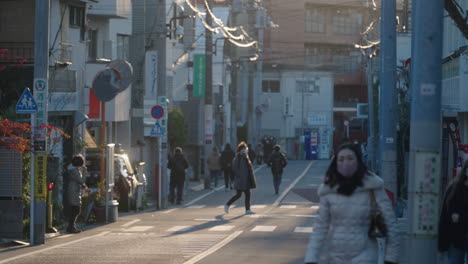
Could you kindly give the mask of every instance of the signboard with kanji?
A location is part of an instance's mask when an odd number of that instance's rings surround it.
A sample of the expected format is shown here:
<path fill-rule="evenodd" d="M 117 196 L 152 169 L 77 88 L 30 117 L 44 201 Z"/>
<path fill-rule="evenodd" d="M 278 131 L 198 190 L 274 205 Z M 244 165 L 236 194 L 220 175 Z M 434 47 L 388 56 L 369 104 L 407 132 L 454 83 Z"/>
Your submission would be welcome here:
<path fill-rule="evenodd" d="M 36 201 L 44 201 L 46 200 L 47 192 L 46 183 L 47 179 L 46 171 L 47 173 L 47 155 L 45 154 L 37 154 L 33 157 L 35 158 L 34 165 L 35 166 L 34 185 L 35 188 L 34 195 Z"/>

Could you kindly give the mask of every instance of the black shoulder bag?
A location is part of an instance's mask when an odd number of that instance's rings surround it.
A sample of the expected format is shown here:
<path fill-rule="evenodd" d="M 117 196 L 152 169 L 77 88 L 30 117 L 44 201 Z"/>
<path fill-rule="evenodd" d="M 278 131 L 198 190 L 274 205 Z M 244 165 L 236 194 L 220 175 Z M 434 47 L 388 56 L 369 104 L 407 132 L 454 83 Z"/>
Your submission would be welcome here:
<path fill-rule="evenodd" d="M 378 205 L 376 201 L 375 195 L 373 190 L 371 190 L 369 194 L 370 196 L 371 209 L 370 212 L 370 221 L 371 221 L 368 233 L 368 236 L 372 238 L 377 238 L 386 237 L 387 235 L 387 228 L 383 214 Z"/>

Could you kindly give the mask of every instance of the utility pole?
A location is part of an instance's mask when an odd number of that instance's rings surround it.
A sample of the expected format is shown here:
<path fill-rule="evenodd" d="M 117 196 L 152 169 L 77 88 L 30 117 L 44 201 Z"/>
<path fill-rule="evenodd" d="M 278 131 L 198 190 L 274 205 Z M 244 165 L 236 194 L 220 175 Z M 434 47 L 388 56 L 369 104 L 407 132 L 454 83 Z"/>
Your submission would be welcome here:
<path fill-rule="evenodd" d="M 204 185 L 205 189 L 210 187 L 209 177 L 210 179 L 209 171 L 206 160 L 212 148 L 213 134 L 213 107 L 212 84 L 212 79 L 213 81 L 212 72 L 213 72 L 212 68 L 213 50 L 212 31 L 208 27 L 212 27 L 212 18 L 209 14 L 208 11 L 212 6 L 212 0 L 207 0 L 205 3 L 205 9 L 207 10 L 206 20 L 207 26 L 205 30 L 205 51 L 206 55 L 205 90 L 205 107 L 204 111 L 205 133 L 204 137 L 205 145 L 203 156 L 204 164 L 201 165 L 204 166 Z"/>
<path fill-rule="evenodd" d="M 397 189 L 396 178 L 396 108 L 397 104 L 396 89 L 396 0 L 386 0 L 382 1 L 381 30 L 381 53 L 380 86 L 381 90 L 380 103 L 380 121 L 379 125 L 380 131 L 379 147 L 381 155 L 380 154 L 379 173 L 385 182 L 386 188 L 395 194 Z"/>
<path fill-rule="evenodd" d="M 373 65 L 372 58 L 368 55 L 366 56 L 367 68 L 367 74 L 368 96 L 368 116 L 369 132 L 369 136 L 367 144 L 367 153 L 368 155 L 367 162 L 370 166 L 370 169 L 374 170 L 376 169 L 375 164 L 375 152 L 376 147 L 375 140 L 375 118 L 374 103 L 375 105 L 374 98 L 373 71 Z"/>
<path fill-rule="evenodd" d="M 158 96 L 166 96 L 167 93 L 166 88 L 166 37 L 167 33 L 166 22 L 166 0 L 156 0 L 156 27 L 158 33 L 156 37 L 157 62 L 157 84 Z M 169 187 L 168 184 L 169 184 L 167 175 L 167 130 L 166 135 L 162 137 L 157 137 L 156 140 L 157 149 L 159 150 L 157 157 L 158 162 L 159 188 L 159 201 L 160 208 L 166 208 L 167 204 L 167 195 Z"/>
<path fill-rule="evenodd" d="M 30 182 L 31 186 L 30 197 L 30 245 L 40 244 L 44 244 L 45 236 L 46 204 L 46 192 L 47 140 L 47 131 L 48 89 L 49 47 L 50 0 L 36 0 L 35 5 L 35 25 L 34 38 L 35 42 L 34 49 L 34 95 L 38 108 L 38 112 L 32 115 L 31 123 L 32 133 L 32 142 L 33 150 L 31 153 L 31 169 Z"/>
<path fill-rule="evenodd" d="M 263 69 L 263 50 L 264 30 L 265 26 L 266 14 L 263 2 L 259 2 L 258 7 L 256 14 L 256 27 L 258 32 L 257 61 L 256 78 L 254 86 L 253 97 L 252 118 L 252 128 L 249 127 L 250 131 L 249 136 L 251 139 L 249 143 L 251 143 L 253 148 L 259 143 L 261 138 L 262 126 L 261 122 L 262 118 L 262 112 L 257 109 L 260 105 L 260 99 L 262 91 Z"/>
<path fill-rule="evenodd" d="M 409 253 L 406 263 L 423 263 L 432 264 L 437 263 L 437 236 L 439 201 L 441 170 L 441 133 L 442 129 L 441 104 L 441 77 L 442 37 L 444 2 L 437 0 L 429 0 L 425 1 L 413 1 L 413 10 L 420 10 L 413 13 L 412 63 L 411 78 L 411 102 L 409 180 L 409 232 L 408 236 L 409 240 L 407 251 Z"/>

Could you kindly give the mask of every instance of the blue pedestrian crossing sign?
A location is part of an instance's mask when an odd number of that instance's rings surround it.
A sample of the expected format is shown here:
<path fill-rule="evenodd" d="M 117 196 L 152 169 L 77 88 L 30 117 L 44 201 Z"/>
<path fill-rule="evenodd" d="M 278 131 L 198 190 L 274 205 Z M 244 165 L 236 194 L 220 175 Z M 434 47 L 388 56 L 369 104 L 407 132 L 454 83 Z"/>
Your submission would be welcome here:
<path fill-rule="evenodd" d="M 150 136 L 153 137 L 162 137 L 166 135 L 166 126 L 165 126 L 163 121 L 159 120 L 157 120 L 150 133 Z"/>
<path fill-rule="evenodd" d="M 38 107 L 28 87 L 23 92 L 16 105 L 16 113 L 21 114 L 26 114 L 37 113 L 38 111 Z"/>

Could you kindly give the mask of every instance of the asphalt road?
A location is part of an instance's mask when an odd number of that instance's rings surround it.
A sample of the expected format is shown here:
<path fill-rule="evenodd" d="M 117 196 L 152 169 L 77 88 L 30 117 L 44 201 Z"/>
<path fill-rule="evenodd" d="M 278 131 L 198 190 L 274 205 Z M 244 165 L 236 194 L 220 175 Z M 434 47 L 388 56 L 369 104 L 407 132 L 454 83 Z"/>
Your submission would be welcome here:
<path fill-rule="evenodd" d="M 252 209 L 257 214 L 245 216 L 244 197 L 240 198 L 231 209 L 229 214 L 224 213 L 223 206 L 235 191 L 225 191 L 222 185 L 215 191 L 201 191 L 186 197 L 186 203 L 180 206 L 172 206 L 166 210 L 145 212 L 120 216 L 117 222 L 92 228 L 79 234 L 67 234 L 48 239 L 44 245 L 7 249 L 0 252 L 0 263 L 68 263 L 163 263 L 186 264 L 193 263 L 222 264 L 237 263 L 278 263 L 297 264 L 302 263 L 317 208 L 318 199 L 316 193 L 316 188 L 321 181 L 329 161 L 290 161 L 284 172 L 280 193 L 275 196 L 270 168 L 262 167 L 256 170 L 257 189 L 253 190 Z"/>

